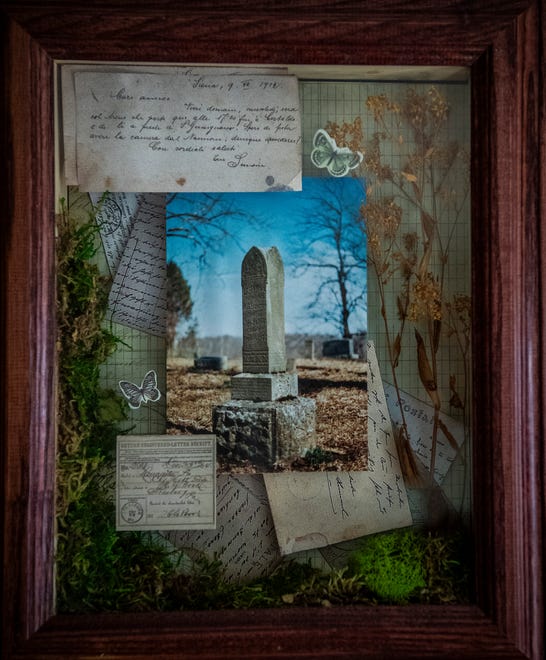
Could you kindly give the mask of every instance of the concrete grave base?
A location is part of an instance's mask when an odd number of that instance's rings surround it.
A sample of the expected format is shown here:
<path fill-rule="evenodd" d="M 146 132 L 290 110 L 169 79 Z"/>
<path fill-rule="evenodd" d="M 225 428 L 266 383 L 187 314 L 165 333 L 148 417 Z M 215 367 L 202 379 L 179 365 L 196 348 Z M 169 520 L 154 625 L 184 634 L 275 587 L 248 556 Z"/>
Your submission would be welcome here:
<path fill-rule="evenodd" d="M 261 374 L 243 373 L 235 375 L 231 380 L 232 395 L 232 399 L 237 400 L 260 401 L 273 401 L 287 397 L 297 397 L 298 393 L 298 378 L 296 373 L 286 372 L 274 373 Z"/>
<path fill-rule="evenodd" d="M 314 400 L 300 397 L 280 401 L 260 402 L 233 400 L 213 408 L 213 430 L 217 437 L 217 448 L 219 456 L 223 456 L 230 460 L 239 461 L 249 460 L 255 466 L 264 469 L 271 469 L 279 460 L 290 460 L 302 455 L 316 445 L 315 422 L 316 405 Z"/>

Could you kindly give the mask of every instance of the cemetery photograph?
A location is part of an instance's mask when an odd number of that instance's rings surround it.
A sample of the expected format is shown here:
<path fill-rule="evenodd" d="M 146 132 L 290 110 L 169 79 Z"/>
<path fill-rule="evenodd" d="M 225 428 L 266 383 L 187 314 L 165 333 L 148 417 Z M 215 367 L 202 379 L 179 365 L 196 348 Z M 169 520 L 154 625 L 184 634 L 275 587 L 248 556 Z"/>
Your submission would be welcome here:
<path fill-rule="evenodd" d="M 217 439 L 217 462 L 220 472 L 246 472 L 332 470 L 363 470 L 367 468 L 366 241 L 360 211 L 365 195 L 362 181 L 356 178 L 322 178 L 303 178 L 303 190 L 265 193 L 177 194 L 169 200 L 167 215 L 167 343 L 167 433 L 214 433 Z"/>

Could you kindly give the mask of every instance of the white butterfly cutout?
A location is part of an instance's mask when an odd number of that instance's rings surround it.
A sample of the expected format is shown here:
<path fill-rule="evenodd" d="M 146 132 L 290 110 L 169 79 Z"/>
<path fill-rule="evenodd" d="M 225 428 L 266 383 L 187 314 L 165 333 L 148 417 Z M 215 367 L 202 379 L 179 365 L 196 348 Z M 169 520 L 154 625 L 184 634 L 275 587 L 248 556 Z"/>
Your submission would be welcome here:
<path fill-rule="evenodd" d="M 313 140 L 313 149 L 310 157 L 313 164 L 319 168 L 326 168 L 331 175 L 335 177 L 340 177 L 344 176 L 352 169 L 356 168 L 363 161 L 363 154 L 358 151 L 354 152 L 346 147 L 338 147 L 334 139 L 330 137 L 326 131 L 319 129 L 315 134 Z"/>
<path fill-rule="evenodd" d="M 124 380 L 119 381 L 119 386 L 123 394 L 128 401 L 130 409 L 138 409 L 143 404 L 149 402 L 155 402 L 160 399 L 161 393 L 157 387 L 157 375 L 154 370 L 150 370 L 146 374 L 143 379 L 142 383 L 140 387 L 134 383 Z"/>

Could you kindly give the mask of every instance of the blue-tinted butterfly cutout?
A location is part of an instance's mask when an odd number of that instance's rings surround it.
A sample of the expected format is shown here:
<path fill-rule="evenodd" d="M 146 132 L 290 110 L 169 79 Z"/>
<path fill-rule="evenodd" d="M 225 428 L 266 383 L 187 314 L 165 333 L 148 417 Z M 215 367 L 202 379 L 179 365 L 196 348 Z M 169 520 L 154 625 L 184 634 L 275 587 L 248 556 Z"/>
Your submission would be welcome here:
<path fill-rule="evenodd" d="M 357 151 L 355 153 L 346 147 L 338 147 L 334 139 L 330 137 L 326 131 L 319 129 L 315 134 L 313 141 L 313 149 L 310 157 L 313 164 L 319 168 L 326 168 L 329 173 L 335 177 L 340 177 L 344 176 L 351 170 L 359 166 L 363 159 L 362 153 Z"/>

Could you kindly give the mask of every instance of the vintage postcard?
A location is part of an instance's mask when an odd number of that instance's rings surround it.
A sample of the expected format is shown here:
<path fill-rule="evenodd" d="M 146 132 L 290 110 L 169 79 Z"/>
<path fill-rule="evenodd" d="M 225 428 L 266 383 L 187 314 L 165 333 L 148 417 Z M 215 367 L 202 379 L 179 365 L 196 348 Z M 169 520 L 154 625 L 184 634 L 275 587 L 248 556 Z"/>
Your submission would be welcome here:
<path fill-rule="evenodd" d="M 370 373 L 368 415 L 368 435 L 369 453 L 367 470 L 356 472 L 326 472 L 299 474 L 265 474 L 264 478 L 281 553 L 285 555 L 295 552 L 323 547 L 370 534 L 411 525 L 412 519 L 404 480 L 373 344 L 369 341 L 367 349 Z"/>

